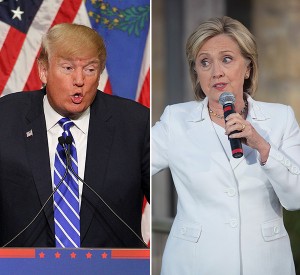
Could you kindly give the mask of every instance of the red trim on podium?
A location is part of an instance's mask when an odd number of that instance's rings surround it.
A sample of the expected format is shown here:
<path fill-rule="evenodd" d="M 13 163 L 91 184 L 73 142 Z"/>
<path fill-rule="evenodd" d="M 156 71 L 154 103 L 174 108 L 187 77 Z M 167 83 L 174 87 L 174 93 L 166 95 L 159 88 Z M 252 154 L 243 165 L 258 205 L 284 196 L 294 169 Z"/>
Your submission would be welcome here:
<path fill-rule="evenodd" d="M 150 251 L 149 249 L 135 250 L 131 250 L 133 249 L 128 250 L 124 249 L 125 250 L 111 250 L 111 258 L 114 259 L 149 259 L 150 257 Z"/>
<path fill-rule="evenodd" d="M 5 249 L 0 249 L 0 258 L 36 258 L 36 256 L 35 249 L 17 249 L 3 248 Z"/>

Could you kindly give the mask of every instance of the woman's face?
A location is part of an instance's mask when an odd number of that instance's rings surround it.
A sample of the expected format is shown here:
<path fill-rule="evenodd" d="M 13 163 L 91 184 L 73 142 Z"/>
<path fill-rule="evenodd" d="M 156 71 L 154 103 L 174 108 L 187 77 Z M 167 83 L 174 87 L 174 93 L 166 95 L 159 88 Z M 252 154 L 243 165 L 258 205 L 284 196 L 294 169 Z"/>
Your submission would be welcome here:
<path fill-rule="evenodd" d="M 250 61 L 244 58 L 241 53 L 238 45 L 232 38 L 225 34 L 220 34 L 206 41 L 200 49 L 195 60 L 195 70 L 197 74 L 198 80 L 203 91 L 210 101 L 218 102 L 220 96 L 224 91 L 234 93 L 236 100 L 242 100 L 243 96 L 243 89 L 244 79 L 249 78 L 250 72 L 249 65 Z"/>

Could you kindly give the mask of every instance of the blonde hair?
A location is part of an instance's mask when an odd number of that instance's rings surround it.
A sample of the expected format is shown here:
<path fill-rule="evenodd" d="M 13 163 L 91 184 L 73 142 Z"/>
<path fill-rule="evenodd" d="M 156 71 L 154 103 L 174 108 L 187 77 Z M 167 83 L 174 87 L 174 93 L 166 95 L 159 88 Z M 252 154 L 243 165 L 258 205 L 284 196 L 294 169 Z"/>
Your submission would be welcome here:
<path fill-rule="evenodd" d="M 244 92 L 253 95 L 257 89 L 258 81 L 258 57 L 257 48 L 254 36 L 250 32 L 243 24 L 236 20 L 226 16 L 219 18 L 213 18 L 201 23 L 198 27 L 190 36 L 187 41 L 186 48 L 186 55 L 189 67 L 189 71 L 196 99 L 200 100 L 206 97 L 202 89 L 198 80 L 197 74 L 195 71 L 195 60 L 200 49 L 207 40 L 221 34 L 226 34 L 236 41 L 244 58 L 249 60 L 250 71 L 250 75 L 248 79 L 245 79 L 243 88 Z"/>
<path fill-rule="evenodd" d="M 57 55 L 61 57 L 67 58 L 71 58 L 77 56 L 82 56 L 83 54 L 87 54 L 99 57 L 101 73 L 104 70 L 106 61 L 106 50 L 104 42 L 101 36 L 94 30 L 86 26 L 77 24 L 65 23 L 54 25 L 44 36 L 43 36 L 40 55 L 39 54 L 38 62 L 44 64 L 42 65 L 48 66 L 49 58 L 53 55 Z"/>

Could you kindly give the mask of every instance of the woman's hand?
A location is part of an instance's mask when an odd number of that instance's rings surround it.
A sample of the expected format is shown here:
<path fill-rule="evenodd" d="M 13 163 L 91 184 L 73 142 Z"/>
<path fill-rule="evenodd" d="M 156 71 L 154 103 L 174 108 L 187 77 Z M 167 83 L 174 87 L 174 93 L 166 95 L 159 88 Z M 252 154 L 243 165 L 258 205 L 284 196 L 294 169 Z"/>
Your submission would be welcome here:
<path fill-rule="evenodd" d="M 250 122 L 246 121 L 239 113 L 235 113 L 230 115 L 226 118 L 225 129 L 225 134 L 232 138 L 241 138 L 242 142 L 248 146 L 258 151 L 261 159 L 261 163 L 265 163 L 268 158 L 270 149 L 270 145 L 255 129 Z M 234 131 L 240 131 L 239 133 L 229 134 Z"/>

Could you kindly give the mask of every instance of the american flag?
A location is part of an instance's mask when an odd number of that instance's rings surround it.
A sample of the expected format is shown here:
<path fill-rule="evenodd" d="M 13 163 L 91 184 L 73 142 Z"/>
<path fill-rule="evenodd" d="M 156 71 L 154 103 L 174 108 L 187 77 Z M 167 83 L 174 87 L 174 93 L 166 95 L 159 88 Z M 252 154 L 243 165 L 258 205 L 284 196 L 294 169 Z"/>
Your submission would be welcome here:
<path fill-rule="evenodd" d="M 102 75 L 98 88 L 104 92 L 135 100 L 150 108 L 150 41 L 149 37 L 150 19 L 150 0 L 128 0 L 124 1 L 114 0 L 0 0 L 0 96 L 20 91 L 36 90 L 41 88 L 41 82 L 38 76 L 36 61 L 40 48 L 42 35 L 46 33 L 50 27 L 56 24 L 66 22 L 72 22 L 89 26 L 98 31 L 105 40 L 108 52 L 107 65 Z M 149 204 L 145 203 L 142 224 L 143 239 L 147 242 L 150 238 L 150 209 Z"/>

